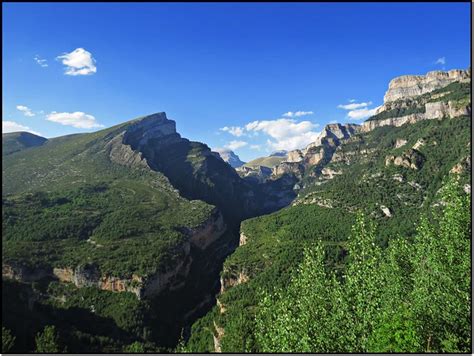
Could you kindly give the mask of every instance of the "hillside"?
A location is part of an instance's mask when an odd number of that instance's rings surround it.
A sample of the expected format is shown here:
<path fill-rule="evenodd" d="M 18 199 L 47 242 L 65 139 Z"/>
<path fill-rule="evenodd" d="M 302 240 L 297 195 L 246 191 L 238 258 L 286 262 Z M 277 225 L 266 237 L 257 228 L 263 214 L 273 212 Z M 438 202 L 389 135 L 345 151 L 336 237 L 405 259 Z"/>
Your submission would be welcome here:
<path fill-rule="evenodd" d="M 4 148 L 2 175 L 2 323 L 17 339 L 13 352 L 33 351 L 35 335 L 47 325 L 55 325 L 63 343 L 69 352 L 122 352 L 138 345 L 141 351 L 242 352 L 269 351 L 256 335 L 256 319 L 262 312 L 261 298 L 277 288 L 284 290 L 294 280 L 307 247 L 318 246 L 324 251 L 323 262 L 326 270 L 341 279 L 351 262 L 349 238 L 360 213 L 377 224 L 375 243 L 383 252 L 398 236 L 413 241 L 421 215 L 442 209 L 446 204 L 441 197 L 447 180 L 456 176 L 462 196 L 471 198 L 471 126 L 470 71 L 451 71 L 392 80 L 384 103 L 374 116 L 361 124 L 330 124 L 325 127 L 315 141 L 304 148 L 260 158 L 235 169 L 203 143 L 190 141 L 176 133 L 176 124 L 163 113 L 148 115 L 97 132 L 46 139 L 23 133 L 3 135 Z"/>
<path fill-rule="evenodd" d="M 284 156 L 270 156 L 266 157 L 260 157 L 248 162 L 244 166 L 253 168 L 261 166 L 269 168 L 272 168 L 282 162 L 285 161 L 286 157 Z"/>
<path fill-rule="evenodd" d="M 160 304 L 151 314 L 162 313 L 170 290 L 176 290 L 174 298 L 184 298 L 181 306 L 167 307 L 170 313 L 163 316 L 146 340 L 155 340 L 160 335 L 162 345 L 167 345 L 170 334 L 179 333 L 185 314 L 192 316 L 192 312 L 213 289 L 217 278 L 208 278 L 218 272 L 223 259 L 235 246 L 231 241 L 236 217 L 231 210 L 233 205 L 238 206 L 237 213 L 241 214 L 246 203 L 239 192 L 241 181 L 233 169 L 212 154 L 207 146 L 183 139 L 175 132 L 175 124 L 162 113 L 140 118 L 96 133 L 65 136 L 48 140 L 41 146 L 12 153 L 3 157 L 2 276 L 10 280 L 33 283 L 52 280 L 37 290 L 16 293 L 39 293 L 38 310 L 48 305 L 64 308 L 57 298 L 68 300 L 68 308 L 81 307 L 84 303 L 73 302 L 77 293 L 85 293 L 82 298 L 96 298 L 99 292 L 104 308 L 108 308 L 119 299 L 142 317 L 148 302 L 132 303 L 129 294 L 139 299 L 159 300 Z M 79 324 L 65 328 L 71 343 L 84 331 L 88 340 L 78 351 L 94 347 L 112 347 L 121 351 L 120 341 L 106 341 L 100 346 L 92 346 L 94 336 L 78 326 L 90 317 L 78 313 L 75 317 Z M 6 324 L 29 345 L 32 341 L 31 336 L 47 320 L 60 323 L 52 313 L 39 323 L 27 324 L 26 333 L 19 332 L 18 319 L 8 318 Z M 67 282 L 81 289 L 73 293 L 55 281 Z M 108 313 L 118 324 L 122 311 Z M 18 289 L 7 283 L 6 297 Z M 202 250 L 207 257 L 214 256 L 211 260 L 202 259 Z M 201 268 L 206 268 L 206 275 L 199 276 Z M 129 332 L 124 340 L 129 340 L 134 334 Z M 220 205 L 221 211 L 208 203 Z M 122 327 L 130 328 L 129 320 Z M 91 288 L 104 291 L 92 293 Z M 180 180 L 186 171 L 186 181 Z M 111 292 L 121 292 L 119 297 Z M 163 327 L 168 322 L 172 327 Z"/>
<path fill-rule="evenodd" d="M 34 147 L 39 146 L 45 143 L 47 139 L 43 137 L 27 132 L 15 132 L 11 133 L 7 133 L 2 135 L 2 155 L 4 156 L 30 147 Z"/>
<path fill-rule="evenodd" d="M 187 347 L 189 351 L 258 352 L 264 350 L 255 334 L 255 318 L 260 309 L 259 302 L 263 291 L 284 290 L 303 257 L 303 249 L 319 240 L 324 246 L 326 267 L 338 273 L 347 266 L 347 240 L 358 213 L 362 212 L 377 224 L 377 244 L 383 248 L 398 236 L 413 239 L 421 215 L 443 205 L 438 194 L 449 177 L 456 176 L 465 196 L 471 192 L 471 177 L 470 173 L 471 151 L 470 132 L 471 128 L 469 83 L 457 81 L 432 85 L 432 90 L 409 98 L 397 97 L 394 102 L 388 101 L 384 104 L 385 109 L 361 125 L 328 125 L 318 140 L 304 149 L 289 152 L 286 160 L 276 166 L 266 179 L 270 181 L 276 177 L 293 176 L 299 184 L 298 195 L 290 206 L 272 214 L 247 220 L 241 223 L 239 248 L 226 260 L 221 277 L 221 292 L 217 299 L 217 304 L 211 312 L 195 324 Z"/>

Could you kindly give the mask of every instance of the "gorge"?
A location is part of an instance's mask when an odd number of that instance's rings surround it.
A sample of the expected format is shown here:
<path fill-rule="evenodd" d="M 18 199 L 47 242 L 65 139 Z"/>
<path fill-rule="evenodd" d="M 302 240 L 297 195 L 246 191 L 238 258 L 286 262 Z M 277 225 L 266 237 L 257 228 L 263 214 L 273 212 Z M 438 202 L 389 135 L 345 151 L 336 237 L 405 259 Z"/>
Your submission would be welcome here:
<path fill-rule="evenodd" d="M 283 284 L 288 273 L 301 258 L 302 243 L 295 234 L 311 239 L 315 233 L 331 241 L 330 264 L 343 264 L 345 256 L 343 236 L 347 234 L 354 210 L 362 209 L 381 221 L 388 231 L 412 232 L 414 226 L 401 222 L 419 208 L 433 205 L 442 180 L 454 169 L 470 190 L 470 171 L 459 168 L 471 159 L 466 128 L 471 126 L 470 69 L 429 73 L 425 76 L 404 76 L 391 81 L 383 103 L 374 116 L 361 124 L 327 124 L 315 141 L 304 148 L 284 153 L 274 166 L 243 166 L 236 170 L 206 145 L 183 138 L 176 131 L 176 124 L 163 113 L 148 115 L 98 132 L 47 139 L 33 139 L 24 145 L 22 135 L 3 135 L 3 224 L 2 275 L 5 290 L 4 299 L 16 308 L 15 314 L 38 313 L 44 320 L 28 322 L 20 339 L 28 348 L 35 332 L 47 322 L 63 326 L 72 351 L 120 350 L 138 340 L 152 349 L 174 350 L 180 339 L 195 351 L 232 351 L 236 341 L 251 329 L 251 324 L 236 324 L 238 310 L 252 310 L 255 306 L 251 300 L 257 293 L 255 283 L 266 286 L 273 281 Z M 85 325 L 98 320 L 115 328 L 109 334 L 106 327 L 94 331 L 100 338 L 89 335 Z M 75 310 L 78 321 L 72 327 L 58 316 L 62 310 Z M 6 323 L 17 335 L 22 332 L 11 316 Z M 241 319 L 247 322 L 254 316 L 250 311 Z M 22 305 L 15 299 L 33 301 Z M 333 227 L 331 221 L 338 221 L 341 227 Z"/>

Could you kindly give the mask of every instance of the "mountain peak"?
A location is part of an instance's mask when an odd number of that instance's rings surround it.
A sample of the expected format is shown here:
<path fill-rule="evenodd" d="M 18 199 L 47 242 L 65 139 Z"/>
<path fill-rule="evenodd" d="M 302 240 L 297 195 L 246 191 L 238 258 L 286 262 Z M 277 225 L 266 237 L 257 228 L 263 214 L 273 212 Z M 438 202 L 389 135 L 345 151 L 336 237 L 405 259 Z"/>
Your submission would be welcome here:
<path fill-rule="evenodd" d="M 223 149 L 219 148 L 214 150 L 214 152 L 218 153 L 221 158 L 233 168 L 237 168 L 243 165 L 245 162 L 241 161 L 238 155 L 235 154 L 232 150 L 223 148 Z"/>
<path fill-rule="evenodd" d="M 132 120 L 126 130 L 123 143 L 130 144 L 135 148 L 146 145 L 150 139 L 154 139 L 169 136 L 175 136 L 180 139 L 180 135 L 176 131 L 176 122 L 168 119 L 165 112 L 158 112 Z"/>

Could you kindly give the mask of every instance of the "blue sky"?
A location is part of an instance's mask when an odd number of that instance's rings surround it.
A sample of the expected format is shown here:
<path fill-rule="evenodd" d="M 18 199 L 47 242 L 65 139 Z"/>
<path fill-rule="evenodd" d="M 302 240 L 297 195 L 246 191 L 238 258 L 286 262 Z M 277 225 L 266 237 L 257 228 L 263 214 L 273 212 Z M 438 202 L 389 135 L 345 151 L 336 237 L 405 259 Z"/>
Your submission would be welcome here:
<path fill-rule="evenodd" d="M 154 112 L 165 111 L 169 117 L 177 122 L 177 128 L 183 137 L 207 143 L 211 148 L 231 146 L 244 161 L 267 154 L 272 150 L 302 146 L 330 122 L 361 122 L 382 100 L 390 79 L 403 74 L 423 74 L 432 70 L 467 68 L 470 63 L 470 3 L 464 3 L 207 3 L 162 3 L 102 3 L 42 4 L 12 3 L 3 5 L 3 128 L 8 130 L 25 128 L 48 137 L 80 132 L 89 132 Z M 357 104 L 343 109 L 340 105 Z"/>

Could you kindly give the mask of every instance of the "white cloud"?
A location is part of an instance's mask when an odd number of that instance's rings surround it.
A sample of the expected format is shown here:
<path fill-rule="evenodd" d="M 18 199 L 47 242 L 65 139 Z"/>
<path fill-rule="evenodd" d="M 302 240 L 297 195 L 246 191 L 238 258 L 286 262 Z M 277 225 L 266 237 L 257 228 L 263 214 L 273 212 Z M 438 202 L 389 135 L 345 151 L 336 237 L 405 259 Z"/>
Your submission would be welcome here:
<path fill-rule="evenodd" d="M 261 145 L 254 144 L 256 145 L 250 145 L 250 148 L 256 150 L 261 150 Z"/>
<path fill-rule="evenodd" d="M 222 128 L 219 129 L 222 131 L 227 132 L 234 136 L 239 137 L 243 135 L 244 133 L 244 129 L 240 127 L 231 126 L 231 127 L 226 126 Z"/>
<path fill-rule="evenodd" d="M 46 119 L 50 121 L 59 123 L 63 125 L 72 126 L 76 128 L 89 129 L 93 128 L 104 127 L 104 125 L 98 124 L 94 116 L 80 112 L 72 112 L 74 113 L 63 112 L 61 113 L 53 112 L 47 115 Z"/>
<path fill-rule="evenodd" d="M 31 111 L 31 109 L 25 106 L 21 105 L 17 105 L 16 108 L 16 109 L 20 111 L 26 116 L 31 117 L 36 115 Z"/>
<path fill-rule="evenodd" d="M 38 56 L 40 55 L 36 55 L 34 58 L 34 59 L 38 65 L 40 65 L 42 67 L 48 67 L 47 61 L 46 59 L 42 59 Z"/>
<path fill-rule="evenodd" d="M 371 116 L 375 115 L 375 113 L 378 108 L 377 106 L 376 108 L 372 109 L 365 108 L 356 110 L 349 111 L 347 116 L 355 120 L 359 120 L 367 118 Z"/>
<path fill-rule="evenodd" d="M 245 146 L 249 144 L 248 143 L 244 141 L 240 141 L 234 140 L 230 142 L 224 147 L 231 150 L 235 150 Z"/>
<path fill-rule="evenodd" d="M 289 112 L 283 114 L 282 116 L 287 117 L 299 117 L 308 115 L 312 115 L 314 113 L 311 111 L 299 111 L 293 112 L 289 111 Z"/>
<path fill-rule="evenodd" d="M 66 67 L 65 74 L 73 76 L 82 75 L 88 75 L 96 73 L 97 69 L 95 65 L 95 60 L 90 52 L 82 48 L 78 48 L 73 51 L 62 55 L 57 57 L 56 59 L 61 60 Z"/>
<path fill-rule="evenodd" d="M 341 105 L 343 104 L 338 105 L 338 109 L 339 108 L 347 110 L 352 110 L 361 108 L 366 107 L 372 104 L 372 103 L 370 100 L 369 102 L 365 102 L 359 103 L 352 102 L 351 104 L 347 104 Z"/>
<path fill-rule="evenodd" d="M 350 104 L 342 104 L 338 105 L 338 108 L 348 110 L 347 117 L 355 120 L 359 120 L 375 115 L 375 111 L 379 108 L 370 109 L 369 106 L 373 104 L 371 101 L 357 103 L 355 99 L 349 99 Z"/>
<path fill-rule="evenodd" d="M 40 133 L 32 130 L 27 126 L 22 125 L 13 121 L 2 121 L 2 132 L 5 133 L 21 131 L 24 131 L 32 133 L 37 135 L 41 135 Z"/>
<path fill-rule="evenodd" d="M 444 65 L 446 64 L 446 59 L 445 57 L 442 57 L 438 58 L 435 62 L 435 64 L 439 64 Z"/>
<path fill-rule="evenodd" d="M 274 140 L 267 140 L 267 144 L 274 150 L 292 150 L 303 147 L 316 140 L 319 132 L 313 131 L 313 129 L 320 126 L 309 121 L 298 122 L 294 119 L 280 118 L 281 119 L 271 120 L 255 121 L 248 123 L 245 127 L 247 131 L 261 131 L 269 136 Z"/>

